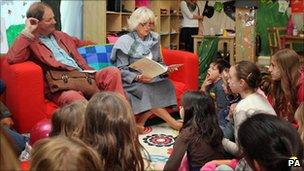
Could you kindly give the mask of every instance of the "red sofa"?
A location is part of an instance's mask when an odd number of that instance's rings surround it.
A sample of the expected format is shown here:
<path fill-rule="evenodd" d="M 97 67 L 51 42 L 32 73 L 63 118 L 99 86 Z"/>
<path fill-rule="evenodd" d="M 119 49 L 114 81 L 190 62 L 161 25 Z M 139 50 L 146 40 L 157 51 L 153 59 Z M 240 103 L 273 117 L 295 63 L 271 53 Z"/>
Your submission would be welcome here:
<path fill-rule="evenodd" d="M 8 64 L 5 56 L 0 58 L 0 78 L 5 81 L 7 87 L 3 98 L 5 103 L 12 113 L 15 124 L 15 128 L 22 133 L 28 132 L 37 122 L 45 118 L 50 118 L 53 112 L 58 106 L 44 97 L 44 87 L 42 69 L 33 62 L 29 61 L 22 63 L 11 65 Z M 195 54 L 187 52 L 174 50 L 163 49 L 162 52 L 164 61 L 167 65 L 171 64 L 182 63 L 183 65 L 178 71 L 171 74 L 170 78 L 173 82 L 175 86 L 178 103 L 179 103 L 181 95 L 187 90 L 198 90 L 198 58 Z"/>

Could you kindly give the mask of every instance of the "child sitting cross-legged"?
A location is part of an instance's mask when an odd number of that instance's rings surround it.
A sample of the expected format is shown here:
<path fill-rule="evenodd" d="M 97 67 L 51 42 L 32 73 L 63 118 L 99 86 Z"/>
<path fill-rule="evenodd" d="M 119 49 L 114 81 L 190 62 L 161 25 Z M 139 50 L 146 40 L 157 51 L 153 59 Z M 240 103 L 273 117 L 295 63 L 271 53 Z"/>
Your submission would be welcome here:
<path fill-rule="evenodd" d="M 304 159 L 303 146 L 300 137 L 295 128 L 289 123 L 278 117 L 263 113 L 258 113 L 253 115 L 244 121 L 240 126 L 238 133 L 238 144 L 242 150 L 243 159 L 239 161 L 235 160 L 213 160 L 201 168 L 201 171 L 227 170 L 235 170 L 274 171 L 302 171 L 304 168 L 303 157 Z M 287 162 L 291 159 L 298 162 L 297 165 L 289 166 Z"/>
<path fill-rule="evenodd" d="M 211 98 L 207 96 L 203 95 L 199 92 L 188 92 L 183 95 L 181 103 L 182 105 L 180 113 L 183 118 L 184 124 L 176 141 L 174 145 L 172 153 L 163 170 L 177 170 L 181 163 L 183 156 L 187 151 L 187 157 L 189 162 L 190 170 L 199 170 L 203 165 L 209 161 L 217 159 L 224 159 L 224 152 L 222 144 L 223 134 L 219 126 L 217 116 L 215 112 L 214 104 Z"/>
<path fill-rule="evenodd" d="M 33 149 L 31 153 L 30 171 L 45 170 L 43 171 L 66 170 L 82 170 L 99 171 L 103 171 L 103 164 L 99 157 L 98 153 L 93 149 L 78 139 L 74 138 L 70 138 L 65 136 L 55 136 L 57 137 L 47 138 L 38 141 L 34 144 Z"/>
<path fill-rule="evenodd" d="M 86 109 L 84 126 L 81 132 L 80 138 L 87 144 L 96 150 L 104 164 L 103 170 L 112 171 L 120 171 L 124 170 L 133 171 L 142 171 L 146 169 L 142 153 L 144 149 L 139 142 L 135 119 L 131 107 L 124 97 L 116 93 L 103 91 L 105 92 L 97 93 L 90 99 Z"/>
<path fill-rule="evenodd" d="M 202 93 L 210 95 L 215 101 L 216 107 L 216 112 L 218 116 L 219 120 L 219 123 L 221 127 L 225 127 L 227 123 L 226 118 L 228 114 L 226 111 L 228 105 L 228 101 L 226 98 L 226 94 L 223 89 L 222 84 L 223 86 L 223 82 L 222 75 L 224 70 L 230 68 L 230 66 L 229 62 L 228 62 L 223 59 L 217 59 L 211 63 L 208 70 L 207 76 L 201 87 L 201 89 Z"/>

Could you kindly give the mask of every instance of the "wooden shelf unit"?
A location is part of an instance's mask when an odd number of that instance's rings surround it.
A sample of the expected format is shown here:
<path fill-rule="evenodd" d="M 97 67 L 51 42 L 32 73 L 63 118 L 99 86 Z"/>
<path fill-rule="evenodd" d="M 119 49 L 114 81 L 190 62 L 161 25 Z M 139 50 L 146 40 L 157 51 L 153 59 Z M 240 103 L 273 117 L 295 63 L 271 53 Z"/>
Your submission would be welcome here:
<path fill-rule="evenodd" d="M 121 0 L 120 11 L 107 11 L 107 1 L 103 0 L 101 1 L 84 1 L 84 12 L 83 16 L 84 20 L 83 25 L 83 31 L 84 39 L 91 40 L 97 43 L 106 43 L 106 35 L 111 32 L 117 32 L 128 29 L 127 21 L 131 14 L 135 8 L 135 0 Z M 179 48 L 180 19 L 179 8 L 180 0 L 151 0 L 150 3 L 150 8 L 154 13 L 157 17 L 157 22 L 154 31 L 159 33 L 161 38 L 161 46 L 167 48 L 174 47 L 174 49 Z M 161 9 L 167 10 L 167 14 L 161 14 Z"/>

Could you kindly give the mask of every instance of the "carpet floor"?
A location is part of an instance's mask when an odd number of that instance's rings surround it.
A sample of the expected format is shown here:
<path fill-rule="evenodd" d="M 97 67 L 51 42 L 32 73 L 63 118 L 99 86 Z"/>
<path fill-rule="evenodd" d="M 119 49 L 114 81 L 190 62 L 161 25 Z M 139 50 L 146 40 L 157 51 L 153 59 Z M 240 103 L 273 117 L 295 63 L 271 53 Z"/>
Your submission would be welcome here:
<path fill-rule="evenodd" d="M 169 157 L 172 152 L 175 139 L 179 132 L 175 130 L 174 130 L 165 123 L 161 123 L 161 121 L 157 120 L 152 120 L 152 124 L 150 120 L 148 124 L 149 125 L 151 125 L 146 127 L 144 134 L 140 134 L 139 136 L 139 140 L 142 146 L 144 147 L 148 154 L 148 159 L 150 160 L 151 170 L 162 170 L 162 169 Z"/>

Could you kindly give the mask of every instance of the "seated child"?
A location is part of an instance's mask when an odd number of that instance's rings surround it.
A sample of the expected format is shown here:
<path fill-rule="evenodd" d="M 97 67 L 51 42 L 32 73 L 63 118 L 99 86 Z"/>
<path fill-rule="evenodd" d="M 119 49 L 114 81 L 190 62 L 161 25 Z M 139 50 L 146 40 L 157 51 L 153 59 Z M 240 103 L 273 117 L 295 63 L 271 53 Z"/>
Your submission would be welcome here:
<path fill-rule="evenodd" d="M 257 114 L 252 116 L 243 122 L 240 127 L 238 133 L 238 144 L 243 152 L 243 157 L 240 161 L 234 160 L 214 160 L 209 162 L 201 168 L 201 171 L 209 170 L 208 171 L 220 170 L 219 167 L 223 165 L 227 165 L 225 170 L 249 170 L 278 171 L 300 170 L 304 169 L 303 160 L 304 156 L 303 147 L 303 142 L 301 142 L 300 136 L 290 123 L 279 118 L 271 115 L 262 113 Z M 292 167 L 288 166 L 288 160 L 292 158 L 298 159 L 300 167 Z"/>
<path fill-rule="evenodd" d="M 229 77 L 228 81 L 231 91 L 236 94 L 240 94 L 242 99 L 237 103 L 233 112 L 234 131 L 235 139 L 235 143 L 225 138 L 223 140 L 223 145 L 226 151 L 235 156 L 241 155 L 241 152 L 237 145 L 237 133 L 242 122 L 251 116 L 261 112 L 266 113 L 272 115 L 276 115 L 274 110 L 266 98 L 266 97 L 258 93 L 257 90 L 259 86 L 260 80 L 260 71 L 258 67 L 254 63 L 247 61 L 241 61 L 232 66 L 229 70 Z"/>
<path fill-rule="evenodd" d="M 2 127 L 3 131 L 7 134 L 12 141 L 13 145 L 17 152 L 17 155 L 20 155 L 23 150 L 24 150 L 26 146 L 26 142 L 28 141 L 28 138 L 22 135 L 15 131 L 12 127 L 14 124 L 13 120 L 12 119 L 12 114 L 9 109 L 5 106 L 5 104 L 0 101 L 0 127 Z M 4 81 L 0 80 L 0 94 L 1 96 L 4 92 L 6 88 Z"/>
<path fill-rule="evenodd" d="M 104 167 L 101 169 L 108 170 L 132 170 L 141 171 L 145 169 L 144 162 L 141 152 L 142 152 L 143 148 L 139 142 L 135 119 L 131 107 L 124 97 L 116 93 L 103 91 L 103 92 L 95 94 L 89 101 L 85 115 L 85 121 L 83 130 L 81 132 L 81 139 L 87 144 L 97 151 L 104 162 Z"/>
<path fill-rule="evenodd" d="M 231 90 L 228 84 L 229 74 L 229 70 L 227 67 L 222 73 L 222 78 L 223 82 L 222 86 L 224 91 L 226 94 L 226 100 L 228 101 L 228 105 L 226 109 L 223 109 L 223 112 L 225 112 L 224 116 L 226 116 L 225 119 L 224 121 L 223 119 L 224 124 L 220 125 L 221 128 L 223 132 L 225 138 L 229 139 L 230 141 L 234 141 L 234 136 L 233 117 L 233 113 L 236 105 L 241 99 L 240 95 L 238 94 L 234 94 Z"/>
<path fill-rule="evenodd" d="M 273 116 L 266 114 L 257 114 L 244 121 L 241 125 L 239 129 L 238 136 L 239 145 L 243 152 L 244 157 L 246 161 L 253 170 L 276 171 L 304 170 L 304 154 L 303 143 L 300 138 L 299 134 L 297 132 L 290 123 L 279 118 L 280 117 Z M 299 162 L 300 167 L 288 166 L 288 160 L 292 158 L 295 159 Z"/>
<path fill-rule="evenodd" d="M 30 166 L 30 170 L 33 171 L 42 170 L 46 171 L 63 170 L 85 170 L 98 171 L 102 171 L 103 165 L 101 161 L 97 152 L 79 140 L 62 136 L 57 136 L 55 137 L 42 139 L 35 144 L 32 150 L 31 157 Z"/>
<path fill-rule="evenodd" d="M 50 136 L 54 136 L 61 135 L 69 137 L 79 137 L 79 134 L 84 124 L 84 118 L 86 107 L 88 102 L 86 101 L 75 101 L 60 108 L 55 111 L 52 117 L 52 131 L 50 132 Z"/>
<path fill-rule="evenodd" d="M 210 95 L 215 100 L 216 106 L 216 112 L 219 118 L 219 122 L 220 126 L 225 126 L 227 122 L 225 118 L 226 118 L 228 113 L 224 111 L 227 109 L 228 102 L 225 97 L 226 95 L 224 91 L 222 86 L 223 82 L 222 77 L 222 72 L 223 72 L 225 68 L 230 68 L 230 64 L 226 61 L 222 59 L 217 59 L 211 63 L 208 70 L 207 76 L 201 87 L 201 91 L 206 94 Z"/>
<path fill-rule="evenodd" d="M 188 161 L 189 161 L 190 170 L 199 170 L 203 165 L 209 161 L 216 159 L 224 159 L 224 152 L 222 144 L 223 134 L 219 126 L 217 116 L 215 112 L 214 104 L 211 98 L 207 96 L 203 95 L 199 92 L 188 92 L 183 95 L 181 103 L 182 106 L 180 111 L 183 118 L 184 123 L 179 135 L 178 136 L 174 145 L 172 154 L 170 156 L 163 170 L 177 170 L 181 163 L 183 156 L 187 152 Z"/>

